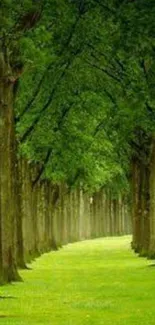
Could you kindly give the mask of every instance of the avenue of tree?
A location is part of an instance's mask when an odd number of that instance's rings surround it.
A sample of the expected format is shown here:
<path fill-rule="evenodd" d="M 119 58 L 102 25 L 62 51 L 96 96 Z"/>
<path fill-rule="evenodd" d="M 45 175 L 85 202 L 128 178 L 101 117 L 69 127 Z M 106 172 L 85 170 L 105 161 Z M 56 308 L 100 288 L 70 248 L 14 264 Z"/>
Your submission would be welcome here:
<path fill-rule="evenodd" d="M 155 0 L 61 0 L 2 0 L 0 4 L 0 277 L 1 283 L 19 279 L 17 267 L 26 267 L 26 263 L 36 256 L 50 249 L 56 249 L 65 243 L 83 239 L 109 235 L 119 235 L 131 232 L 130 219 L 132 215 L 133 249 L 141 255 L 154 258 L 155 254 L 155 97 L 154 93 L 155 73 L 155 63 L 154 59 L 155 49 L 154 33 L 155 29 Z"/>

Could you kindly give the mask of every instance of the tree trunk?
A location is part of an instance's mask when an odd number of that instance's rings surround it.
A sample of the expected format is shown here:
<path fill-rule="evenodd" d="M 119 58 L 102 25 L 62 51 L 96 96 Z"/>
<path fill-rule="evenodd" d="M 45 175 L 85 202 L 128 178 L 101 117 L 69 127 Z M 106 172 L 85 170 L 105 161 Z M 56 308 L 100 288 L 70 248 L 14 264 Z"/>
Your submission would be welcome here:
<path fill-rule="evenodd" d="M 149 250 L 148 254 L 150 258 L 155 258 L 155 137 L 152 141 L 152 147 L 150 167 L 150 217 L 149 222 L 150 220 L 149 227 L 150 237 L 149 246 Z"/>
<path fill-rule="evenodd" d="M 3 279 L 7 282 L 19 279 L 16 267 L 15 257 L 14 250 L 14 242 L 15 208 L 15 201 L 14 203 L 15 195 L 15 187 L 14 189 L 15 181 L 15 132 L 14 127 L 13 104 L 13 84 L 10 77 L 9 77 L 12 73 L 9 65 L 6 61 L 4 53 L 0 53 L 0 182 L 1 186 L 0 201 L 0 208 L 1 230 L 1 251 L 2 275 Z"/>
<path fill-rule="evenodd" d="M 22 188 L 21 161 L 19 160 L 17 161 L 16 159 L 15 179 L 15 185 L 14 183 L 15 189 L 14 196 L 16 218 L 15 221 L 15 249 L 17 265 L 20 268 L 26 268 L 26 266 L 24 258 L 24 251 L 23 232 L 23 225 L 22 202 Z"/>
<path fill-rule="evenodd" d="M 132 246 L 135 251 L 136 252 L 140 252 L 140 247 L 141 227 L 141 187 L 140 170 L 140 166 L 139 161 L 136 160 L 138 159 L 133 159 L 132 164 L 132 193 L 133 197 L 132 202 L 132 213 L 133 231 L 133 235 Z"/>

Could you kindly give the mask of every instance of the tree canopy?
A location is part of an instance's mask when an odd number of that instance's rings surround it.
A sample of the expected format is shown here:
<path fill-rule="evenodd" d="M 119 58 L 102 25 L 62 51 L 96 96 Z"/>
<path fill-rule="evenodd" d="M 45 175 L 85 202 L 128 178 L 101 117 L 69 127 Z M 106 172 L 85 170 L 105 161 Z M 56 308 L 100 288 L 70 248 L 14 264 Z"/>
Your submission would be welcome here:
<path fill-rule="evenodd" d="M 75 0 L 19 1 L 18 2 L 5 0 L 1 5 L 2 9 L 1 26 L 2 33 L 1 40 L 1 47 L 7 49 L 11 66 L 17 77 L 14 84 L 15 102 L 17 136 L 19 143 L 19 152 L 27 157 L 29 161 L 38 163 L 38 175 L 34 182 L 35 183 L 41 178 L 47 178 L 56 183 L 67 182 L 70 187 L 80 183 L 87 190 L 93 191 L 105 185 L 114 189 L 116 183 L 119 190 L 128 188 L 128 180 L 130 172 L 130 159 L 135 150 L 141 155 L 141 146 L 147 142 L 145 138 L 154 132 L 155 106 L 154 90 L 155 72 L 154 53 L 155 5 L 154 1 L 137 0 L 112 0 L 108 1 L 96 0 Z M 141 134 L 147 135 L 141 141 Z"/>

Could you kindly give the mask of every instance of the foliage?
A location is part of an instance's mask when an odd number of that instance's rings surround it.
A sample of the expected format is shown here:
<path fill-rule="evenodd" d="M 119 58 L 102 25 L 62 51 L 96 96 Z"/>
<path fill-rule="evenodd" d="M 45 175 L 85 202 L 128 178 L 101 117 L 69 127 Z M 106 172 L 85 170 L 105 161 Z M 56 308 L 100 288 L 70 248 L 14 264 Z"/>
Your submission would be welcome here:
<path fill-rule="evenodd" d="M 71 0 L 52 0 L 41 2 L 25 1 L 17 4 L 13 1 L 4 0 L 2 7 L 3 18 L 1 27 L 8 47 L 12 50 L 12 65 L 15 65 L 15 58 L 19 57 L 24 65 L 24 72 L 20 81 L 16 103 L 17 131 L 20 147 L 20 152 L 28 157 L 32 162 L 40 162 L 42 166 L 38 178 L 49 178 L 54 182 L 65 181 L 71 186 L 82 183 L 85 189 L 93 191 L 102 186 L 117 187 L 118 181 L 123 191 L 127 186 L 127 180 L 129 173 L 129 161 L 139 136 L 134 130 L 141 129 L 147 134 L 154 132 L 155 106 L 154 91 L 154 24 L 155 5 L 153 1 L 146 4 L 146 0 L 133 1 Z M 38 13 L 34 23 L 30 13 Z M 9 12 L 9 19 L 6 19 L 6 12 Z"/>

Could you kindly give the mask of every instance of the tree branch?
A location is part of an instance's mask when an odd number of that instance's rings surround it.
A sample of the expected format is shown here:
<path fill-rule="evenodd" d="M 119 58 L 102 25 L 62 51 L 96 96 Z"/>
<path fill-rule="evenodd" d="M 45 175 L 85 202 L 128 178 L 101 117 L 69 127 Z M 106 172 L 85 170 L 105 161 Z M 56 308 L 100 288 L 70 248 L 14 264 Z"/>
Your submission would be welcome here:
<path fill-rule="evenodd" d="M 33 182 L 32 185 L 33 187 L 37 184 L 44 172 L 48 163 L 50 158 L 53 151 L 53 148 L 49 148 L 47 152 L 46 156 L 39 172 L 37 176 Z M 63 124 L 64 119 L 67 115 L 67 114 L 71 109 L 73 105 L 73 102 L 72 102 L 69 107 L 66 108 L 62 113 L 61 117 L 59 119 L 57 127 L 54 128 L 54 131 L 55 133 L 60 130 Z"/>
<path fill-rule="evenodd" d="M 25 108 L 22 113 L 21 113 L 19 117 L 16 118 L 17 123 L 31 107 L 36 99 L 40 91 L 42 85 L 45 79 L 47 73 L 50 69 L 52 67 L 52 63 L 50 63 L 46 69 L 36 89 L 36 90 L 33 95 L 31 99 L 27 104 Z M 59 54 L 60 57 L 67 48 L 68 48 L 72 38 L 75 32 L 77 24 L 78 24 L 80 18 L 80 14 L 72 26 L 70 33 Z M 65 63 L 59 62 L 58 61 L 57 67 L 63 67 L 61 66 Z"/>
<path fill-rule="evenodd" d="M 45 71 L 44 72 L 44 73 L 38 84 L 38 85 L 32 97 L 25 107 L 21 114 L 16 118 L 16 121 L 19 122 L 19 121 L 31 107 L 32 106 L 40 91 L 42 84 L 44 81 L 47 73 L 50 69 L 52 65 L 53 64 L 49 64 Z"/>
<path fill-rule="evenodd" d="M 32 183 L 32 187 L 34 188 L 36 184 L 37 184 L 41 177 L 45 169 L 45 167 L 49 160 L 53 150 L 52 149 L 51 147 L 50 149 L 48 149 L 44 162 L 41 167 L 36 178 L 35 179 Z"/>
<path fill-rule="evenodd" d="M 111 72 L 104 68 L 99 67 L 99 66 L 94 63 L 91 62 L 87 60 L 85 60 L 86 63 L 96 69 L 101 71 L 102 72 L 103 72 L 111 78 L 119 83 L 119 84 L 122 83 L 122 80 L 116 76 L 114 76 Z"/>
<path fill-rule="evenodd" d="M 55 86 L 52 91 L 48 100 L 39 113 L 39 114 L 34 120 L 32 124 L 26 131 L 22 136 L 20 139 L 21 143 L 22 142 L 26 141 L 27 138 L 33 130 L 36 125 L 39 121 L 41 117 L 47 109 L 52 102 L 56 91 L 61 81 L 65 75 L 65 74 L 71 63 L 72 62 L 68 62 L 65 67 L 60 76 L 59 77 L 59 78 Z"/>
<path fill-rule="evenodd" d="M 112 15 L 116 14 L 116 10 L 112 8 L 111 8 L 104 4 L 102 0 L 101 1 L 99 0 L 95 0 L 95 3 L 96 1 L 98 5 L 111 14 L 114 14 Z"/>

